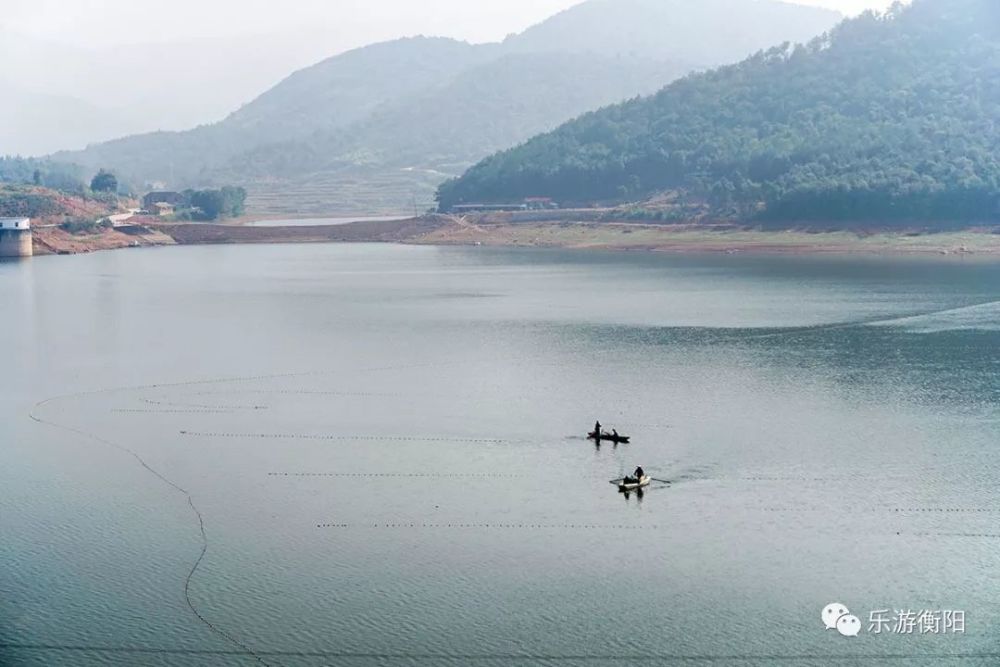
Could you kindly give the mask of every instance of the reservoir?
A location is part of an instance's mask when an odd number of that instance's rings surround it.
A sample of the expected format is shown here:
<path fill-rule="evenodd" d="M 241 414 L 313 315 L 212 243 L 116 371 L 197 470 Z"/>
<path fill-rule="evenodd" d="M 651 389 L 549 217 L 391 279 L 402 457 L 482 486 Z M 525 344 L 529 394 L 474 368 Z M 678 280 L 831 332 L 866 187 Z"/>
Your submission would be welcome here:
<path fill-rule="evenodd" d="M 0 348 L 0 663 L 6 666 L 497 665 L 713 664 L 744 665 L 996 664 L 1000 606 L 1000 451 L 1000 265 L 980 261 L 838 257 L 703 256 L 381 245 L 257 245 L 159 248 L 0 262 Z M 963 610 L 965 633 L 868 632 L 870 611 Z M 847 605 L 866 628 L 854 639 L 824 629 L 819 612 L 832 601 Z M 608 484 L 639 465 L 656 480 L 639 499 Z M 629 445 L 595 444 L 584 439 L 596 419 L 633 439 Z"/>

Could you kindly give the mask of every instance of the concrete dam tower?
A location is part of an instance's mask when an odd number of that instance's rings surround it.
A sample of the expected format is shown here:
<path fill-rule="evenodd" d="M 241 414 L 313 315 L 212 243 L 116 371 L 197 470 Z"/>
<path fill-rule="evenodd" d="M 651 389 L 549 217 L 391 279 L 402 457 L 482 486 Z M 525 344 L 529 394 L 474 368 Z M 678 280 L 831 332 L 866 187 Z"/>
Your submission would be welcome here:
<path fill-rule="evenodd" d="M 0 218 L 0 258 L 15 257 L 29 257 L 33 255 L 32 236 L 29 218 Z"/>

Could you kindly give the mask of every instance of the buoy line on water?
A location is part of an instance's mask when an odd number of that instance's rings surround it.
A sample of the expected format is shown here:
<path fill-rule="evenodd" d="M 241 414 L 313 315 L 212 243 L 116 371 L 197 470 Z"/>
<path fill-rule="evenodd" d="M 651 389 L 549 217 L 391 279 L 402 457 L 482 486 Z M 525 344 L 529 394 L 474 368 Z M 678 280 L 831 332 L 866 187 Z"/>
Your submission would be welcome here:
<path fill-rule="evenodd" d="M 316 473 L 300 472 L 269 472 L 266 476 L 275 477 L 310 478 L 423 478 L 449 479 L 464 478 L 487 479 L 508 479 L 523 478 L 525 475 L 498 473 L 345 473 L 326 473 L 320 472 Z"/>
<path fill-rule="evenodd" d="M 110 410 L 112 413 L 121 414 L 234 414 L 235 411 L 231 409 L 221 409 L 189 408 L 185 409 L 179 408 L 159 408 L 153 409 L 145 408 L 115 408 Z"/>
<path fill-rule="evenodd" d="M 252 390 L 233 390 L 229 391 L 215 390 L 191 393 L 192 396 L 231 395 L 291 395 L 314 396 L 330 396 L 376 398 L 411 398 L 426 397 L 427 393 L 419 396 L 412 394 L 330 390 L 282 389 L 254 389 Z"/>
<path fill-rule="evenodd" d="M 543 664 L 568 662 L 610 664 L 627 663 L 650 664 L 712 663 L 797 664 L 811 663 L 832 664 L 844 660 L 844 653 L 756 654 L 669 654 L 646 651 L 609 654 L 582 653 L 578 654 L 554 653 L 475 653 L 381 652 L 314 649 L 316 650 L 273 650 L 260 652 L 262 656 L 307 659 L 376 661 L 381 664 L 404 661 L 408 664 L 433 661 L 434 665 L 449 664 L 467 665 L 481 662 L 511 664 Z M 30 644 L 0 643 L 0 650 L 142 656 L 153 655 L 215 657 L 237 657 L 250 655 L 244 651 L 226 650 L 102 645 Z M 1000 659 L 1000 652 L 904 653 L 888 653 L 884 652 L 850 653 L 849 660 L 869 663 L 891 661 L 948 661 L 978 659 Z"/>
<path fill-rule="evenodd" d="M 46 399 L 35 404 L 29 413 L 29 417 L 36 423 L 68 432 L 118 450 L 131 456 L 148 472 L 165 484 L 184 496 L 198 523 L 198 528 L 201 541 L 201 547 L 198 557 L 192 565 L 184 581 L 183 591 L 186 604 L 195 617 L 212 632 L 255 659 L 260 664 L 271 667 L 271 663 L 267 662 L 249 646 L 225 630 L 216 625 L 202 614 L 192 600 L 190 591 L 192 581 L 207 553 L 209 544 L 203 515 L 196 505 L 190 492 L 148 464 L 137 452 L 126 446 L 117 443 L 90 432 L 46 419 L 36 414 L 38 410 L 49 404 L 59 401 L 111 392 L 116 390 L 103 390 L 60 396 Z"/>
<path fill-rule="evenodd" d="M 498 530 L 596 530 L 621 531 L 660 530 L 660 525 L 630 525 L 620 524 L 612 525 L 590 524 L 545 524 L 523 523 L 463 523 L 459 522 L 451 523 L 402 523 L 351 524 L 333 523 L 317 524 L 316 528 L 363 529 L 475 529 Z"/>
<path fill-rule="evenodd" d="M 258 411 L 263 410 L 267 410 L 268 406 L 258 405 L 224 405 L 189 403 L 181 403 L 162 400 L 157 400 L 149 398 L 141 398 L 142 402 L 151 405 L 159 407 L 178 408 L 183 409 L 232 411 L 245 410 Z"/>
<path fill-rule="evenodd" d="M 245 439 L 305 440 L 336 441 L 382 441 L 405 442 L 438 442 L 484 444 L 508 444 L 511 440 L 483 438 L 456 438 L 432 436 L 425 437 L 389 435 L 385 436 L 365 435 L 327 435 L 264 433 L 200 432 L 181 430 L 180 435 L 191 437 L 212 438 Z"/>
<path fill-rule="evenodd" d="M 952 513 L 967 514 L 995 514 L 1000 513 L 1000 508 L 977 508 L 919 507 L 894 507 L 890 506 L 880 507 L 853 507 L 845 506 L 837 510 L 846 513 L 860 513 L 909 514 L 920 513 L 925 514 L 929 513 L 934 514 Z M 829 513 L 831 508 L 818 506 L 788 507 L 780 507 L 767 506 L 763 507 L 745 507 L 750 511 L 757 511 L 779 513 Z"/>

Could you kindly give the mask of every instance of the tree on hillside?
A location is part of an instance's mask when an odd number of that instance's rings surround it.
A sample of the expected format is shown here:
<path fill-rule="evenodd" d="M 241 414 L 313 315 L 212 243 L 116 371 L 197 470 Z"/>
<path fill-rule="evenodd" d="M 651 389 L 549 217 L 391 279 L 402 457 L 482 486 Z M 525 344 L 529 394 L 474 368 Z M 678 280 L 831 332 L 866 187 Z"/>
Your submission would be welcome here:
<path fill-rule="evenodd" d="M 226 186 L 220 190 L 223 200 L 224 214 L 235 218 L 244 214 L 245 210 L 245 202 L 247 194 L 245 189 L 241 187 L 236 187 Z"/>
<path fill-rule="evenodd" d="M 201 210 L 207 220 L 217 220 L 223 212 L 224 208 L 224 202 L 222 194 L 219 190 L 202 190 L 191 193 L 191 204 L 195 207 Z"/>
<path fill-rule="evenodd" d="M 186 193 L 192 206 L 200 209 L 206 220 L 214 220 L 227 217 L 236 217 L 243 214 L 246 195 L 246 191 L 240 187 L 225 186 L 220 190 L 209 190 L 191 191 Z"/>
<path fill-rule="evenodd" d="M 117 193 L 119 185 L 117 177 L 111 172 L 102 169 L 92 179 L 90 187 L 93 192 L 102 192 Z"/>

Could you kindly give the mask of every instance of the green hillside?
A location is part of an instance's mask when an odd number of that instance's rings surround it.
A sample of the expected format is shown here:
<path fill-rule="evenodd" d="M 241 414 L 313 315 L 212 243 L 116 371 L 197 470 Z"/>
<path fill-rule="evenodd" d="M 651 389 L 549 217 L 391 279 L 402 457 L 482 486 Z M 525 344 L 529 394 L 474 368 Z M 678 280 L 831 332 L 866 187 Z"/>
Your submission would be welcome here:
<path fill-rule="evenodd" d="M 919 221 L 964 222 L 1000 219 L 1000 46 L 1000 5 L 993 0 L 916 0 L 911 7 L 898 6 L 883 16 L 867 14 L 838 26 L 829 36 L 804 47 L 780 47 L 757 55 L 742 63 L 678 81 L 652 97 L 630 102 L 587 115 L 512 150 L 496 154 L 439 189 L 442 209 L 464 201 L 515 201 L 526 196 L 547 195 L 570 203 L 600 200 L 635 201 L 672 189 L 688 200 L 709 204 L 715 216 L 783 222 L 814 221 Z"/>

